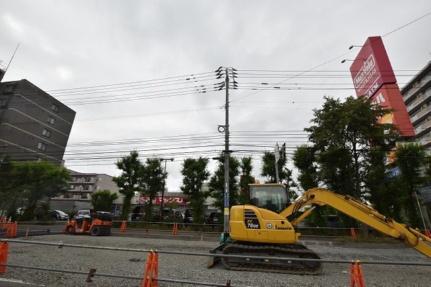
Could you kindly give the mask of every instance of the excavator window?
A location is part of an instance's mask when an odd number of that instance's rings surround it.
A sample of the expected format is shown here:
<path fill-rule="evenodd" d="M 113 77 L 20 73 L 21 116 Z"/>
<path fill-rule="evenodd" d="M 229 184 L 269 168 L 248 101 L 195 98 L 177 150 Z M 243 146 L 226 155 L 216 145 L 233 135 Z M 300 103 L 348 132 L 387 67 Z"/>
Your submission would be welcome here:
<path fill-rule="evenodd" d="M 285 209 L 288 203 L 287 195 L 286 191 L 284 187 L 280 185 L 250 185 L 250 203 L 255 206 L 273 211 L 278 213 Z"/>

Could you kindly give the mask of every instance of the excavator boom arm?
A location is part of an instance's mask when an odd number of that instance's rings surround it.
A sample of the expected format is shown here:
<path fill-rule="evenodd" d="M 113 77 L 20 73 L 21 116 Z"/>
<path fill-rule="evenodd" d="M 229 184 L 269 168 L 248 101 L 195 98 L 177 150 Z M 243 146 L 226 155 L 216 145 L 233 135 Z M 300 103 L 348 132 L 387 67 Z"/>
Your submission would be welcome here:
<path fill-rule="evenodd" d="M 414 248 L 425 255 L 431 258 L 431 239 L 418 231 L 403 224 L 397 222 L 390 218 L 385 217 L 370 206 L 349 196 L 337 194 L 328 190 L 320 188 L 314 188 L 307 191 L 299 198 L 279 214 L 286 218 L 296 213 L 302 208 L 306 206 L 318 205 L 321 206 L 328 205 L 341 212 L 365 224 L 382 233 L 395 238 L 403 240 L 406 244 Z M 296 225 L 310 214 L 311 211 L 306 211 L 301 215 L 292 221 L 292 225 Z"/>

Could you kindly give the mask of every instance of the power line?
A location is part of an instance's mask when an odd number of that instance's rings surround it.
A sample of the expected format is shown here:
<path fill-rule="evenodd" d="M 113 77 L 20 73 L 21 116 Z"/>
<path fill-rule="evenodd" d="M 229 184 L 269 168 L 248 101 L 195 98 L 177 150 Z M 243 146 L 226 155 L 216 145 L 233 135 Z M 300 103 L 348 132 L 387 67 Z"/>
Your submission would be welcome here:
<path fill-rule="evenodd" d="M 212 82 L 216 79 L 212 76 L 211 79 L 201 79 L 191 82 L 184 82 L 178 83 L 179 82 L 170 83 L 161 83 L 149 85 L 141 86 L 128 86 L 112 89 L 114 88 L 100 90 L 102 89 L 82 91 L 75 91 L 64 94 L 51 94 L 57 97 L 61 97 L 59 98 L 65 97 L 85 95 L 100 94 L 104 94 L 112 92 L 124 91 L 135 90 L 146 90 L 161 87 L 173 86 L 177 86 L 176 90 L 177 89 L 182 88 L 195 88 L 197 89 L 203 86 L 202 83 Z"/>
<path fill-rule="evenodd" d="M 395 29 L 384 34 L 382 37 L 385 37 L 399 31 L 412 24 L 415 23 L 428 16 L 431 15 L 431 11 L 429 11 L 421 16 L 416 18 L 409 22 L 396 28 Z"/>
<path fill-rule="evenodd" d="M 325 61 L 315 66 L 314 66 L 307 70 L 293 75 L 288 77 L 285 79 L 277 83 L 277 85 L 278 85 L 293 78 L 300 76 L 304 74 L 312 71 L 315 70 L 320 67 L 335 61 L 349 54 L 351 52 L 349 51 L 335 57 Z M 431 11 L 395 29 L 384 34 L 382 37 L 385 37 L 402 29 L 426 17 L 430 15 L 431 15 Z M 240 101 L 249 96 L 254 95 L 260 92 L 258 89 L 256 92 L 247 95 L 236 99 L 236 101 Z"/>
<path fill-rule="evenodd" d="M 116 83 L 112 84 L 95 85 L 89 86 L 78 87 L 62 89 L 54 89 L 46 91 L 48 92 L 54 92 L 67 91 L 81 89 L 87 89 L 103 87 L 109 87 L 127 85 L 139 84 L 151 82 L 156 81 L 160 81 L 172 79 L 179 78 L 186 80 L 189 77 L 212 74 L 215 72 L 205 72 L 203 73 L 188 74 L 176 76 L 172 76 L 161 78 L 145 80 L 129 82 Z"/>

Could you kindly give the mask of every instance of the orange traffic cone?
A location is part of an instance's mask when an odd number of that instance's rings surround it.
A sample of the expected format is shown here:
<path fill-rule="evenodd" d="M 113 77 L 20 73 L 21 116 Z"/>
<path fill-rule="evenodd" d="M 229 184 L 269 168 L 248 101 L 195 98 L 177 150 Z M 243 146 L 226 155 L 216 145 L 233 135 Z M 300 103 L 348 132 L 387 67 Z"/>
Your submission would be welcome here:
<path fill-rule="evenodd" d="M 17 223 L 15 222 L 9 222 L 5 224 L 6 228 L 6 237 L 9 238 L 15 238 L 17 234 Z"/>
<path fill-rule="evenodd" d="M 178 233 L 178 223 L 175 223 L 173 224 L 172 235 L 176 236 Z"/>
<path fill-rule="evenodd" d="M 151 251 L 150 252 L 147 257 L 147 259 L 144 276 L 141 281 L 140 287 L 158 287 L 158 280 L 157 282 L 158 276 L 158 256 L 157 252 Z"/>
<path fill-rule="evenodd" d="M 357 239 L 357 235 L 355 229 L 356 228 L 350 228 L 350 232 L 352 239 L 356 240 Z"/>
<path fill-rule="evenodd" d="M 6 268 L 8 255 L 8 243 L 6 242 L 0 242 L 0 274 L 4 274 L 6 272 Z"/>
<path fill-rule="evenodd" d="M 125 220 L 123 220 L 120 227 L 120 232 L 125 233 L 127 228 L 127 221 Z"/>
<path fill-rule="evenodd" d="M 350 287 L 365 287 L 365 282 L 363 277 L 362 270 L 359 260 L 355 262 L 352 262 L 351 267 L 351 280 Z"/>

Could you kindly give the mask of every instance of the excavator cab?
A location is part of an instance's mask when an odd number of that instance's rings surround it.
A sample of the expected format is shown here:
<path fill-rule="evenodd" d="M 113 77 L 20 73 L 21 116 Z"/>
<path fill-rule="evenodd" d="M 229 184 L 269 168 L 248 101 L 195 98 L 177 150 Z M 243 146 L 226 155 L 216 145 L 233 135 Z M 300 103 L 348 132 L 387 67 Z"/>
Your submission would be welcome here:
<path fill-rule="evenodd" d="M 250 204 L 254 206 L 272 211 L 278 213 L 285 209 L 288 205 L 288 199 L 286 189 L 284 185 L 280 184 L 250 184 Z"/>

